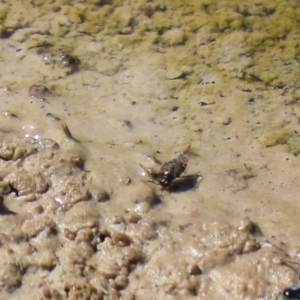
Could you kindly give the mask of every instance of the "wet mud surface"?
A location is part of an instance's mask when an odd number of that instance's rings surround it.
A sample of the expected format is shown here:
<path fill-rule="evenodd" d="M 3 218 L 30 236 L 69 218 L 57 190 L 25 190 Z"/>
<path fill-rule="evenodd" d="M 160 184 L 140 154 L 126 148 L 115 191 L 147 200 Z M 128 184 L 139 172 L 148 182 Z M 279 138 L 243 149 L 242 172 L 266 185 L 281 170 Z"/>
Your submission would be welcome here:
<path fill-rule="evenodd" d="M 153 299 L 154 295 L 158 299 L 169 297 L 176 299 L 181 297 L 190 298 L 223 297 L 234 297 L 261 296 L 270 291 L 270 285 L 280 285 L 294 278 L 294 271 L 284 265 L 279 257 L 255 224 L 246 217 L 236 224 L 218 220 L 207 222 L 195 214 L 187 215 L 178 211 L 176 215 L 169 210 L 163 202 L 167 201 L 178 202 L 181 197 L 158 195 L 152 186 L 141 181 L 119 188 L 119 194 L 115 189 L 108 193 L 96 183 L 94 171 L 86 171 L 80 163 L 81 152 L 72 155 L 53 140 L 32 138 L 20 139 L 3 134 L 0 152 L 1 162 L 1 193 L 2 197 L 1 218 L 1 272 L 0 276 L 2 299 L 25 299 L 29 297 L 41 299 Z M 72 145 L 74 141 L 64 140 Z"/>
<path fill-rule="evenodd" d="M 275 299 L 282 290 L 297 283 L 297 265 L 291 267 L 284 259 L 300 260 L 300 223 L 298 215 L 300 148 L 298 66 L 297 22 L 299 12 L 295 1 L 265 1 L 242 4 L 227 0 L 223 2 L 213 1 L 152 1 L 123 1 L 53 2 L 33 1 L 26 3 L 18 1 L 2 2 L 1 27 L 0 128 L 0 299 L 128 299 Z"/>

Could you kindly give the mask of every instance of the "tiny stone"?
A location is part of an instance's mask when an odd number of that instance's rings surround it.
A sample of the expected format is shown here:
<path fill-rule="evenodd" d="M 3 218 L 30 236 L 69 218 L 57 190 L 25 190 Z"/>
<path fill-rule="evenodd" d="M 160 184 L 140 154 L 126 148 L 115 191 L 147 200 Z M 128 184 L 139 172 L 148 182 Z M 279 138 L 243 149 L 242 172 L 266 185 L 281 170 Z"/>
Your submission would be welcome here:
<path fill-rule="evenodd" d="M 101 192 L 92 193 L 92 198 L 97 201 L 100 202 L 105 202 L 110 200 L 110 195 L 105 191 L 99 191 Z"/>
<path fill-rule="evenodd" d="M 222 124 L 225 125 L 229 125 L 232 121 L 232 119 L 230 117 L 228 118 L 225 120 L 224 120 Z"/>
<path fill-rule="evenodd" d="M 67 239 L 71 240 L 75 240 L 76 234 L 73 232 L 72 232 L 69 230 L 65 228 L 64 231 L 64 235 Z"/>
<path fill-rule="evenodd" d="M 47 286 L 43 288 L 42 293 L 45 298 L 51 298 L 52 296 L 52 294 L 50 288 Z"/>
<path fill-rule="evenodd" d="M 119 179 L 120 183 L 125 184 L 123 185 L 127 185 L 131 184 L 132 181 L 131 178 L 127 177 L 123 177 L 125 178 L 121 178 Z"/>
<path fill-rule="evenodd" d="M 78 231 L 75 239 L 76 243 L 78 243 L 86 241 L 87 242 L 91 242 L 91 241 L 93 237 L 93 233 L 91 229 L 89 228 L 83 228 Z"/>
<path fill-rule="evenodd" d="M 44 208 L 40 205 L 39 205 L 35 207 L 34 206 L 33 213 L 38 214 L 40 214 L 44 212 Z"/>
<path fill-rule="evenodd" d="M 8 111 L 4 110 L 5 111 L 2 111 L 3 116 L 8 117 L 17 118 L 17 115 Z"/>
<path fill-rule="evenodd" d="M 128 120 L 124 120 L 122 124 L 122 126 L 125 126 L 129 128 L 132 128 L 132 123 Z"/>
<path fill-rule="evenodd" d="M 201 269 L 196 265 L 194 265 L 190 267 L 189 270 L 188 269 L 190 275 L 195 275 L 193 276 L 197 275 L 201 275 L 202 273 Z"/>
<path fill-rule="evenodd" d="M 209 104 L 205 102 L 200 102 L 198 103 L 202 106 L 207 106 Z"/>
<path fill-rule="evenodd" d="M 40 100 L 45 100 L 45 97 L 49 92 L 48 88 L 42 85 L 31 85 L 29 89 L 29 95 L 34 98 L 36 98 Z"/>

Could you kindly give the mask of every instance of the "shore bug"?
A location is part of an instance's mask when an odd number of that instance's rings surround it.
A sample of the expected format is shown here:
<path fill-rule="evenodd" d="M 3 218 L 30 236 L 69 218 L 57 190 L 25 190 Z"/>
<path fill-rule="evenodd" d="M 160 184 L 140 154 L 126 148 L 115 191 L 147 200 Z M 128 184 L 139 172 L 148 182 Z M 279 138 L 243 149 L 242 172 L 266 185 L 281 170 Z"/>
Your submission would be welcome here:
<path fill-rule="evenodd" d="M 154 179 L 149 181 L 153 183 L 159 185 L 164 189 L 169 190 L 175 185 L 175 182 L 179 182 L 175 179 L 185 178 L 193 181 L 191 185 L 189 181 L 189 186 L 195 185 L 195 178 L 201 176 L 195 175 L 181 176 L 186 169 L 188 164 L 188 159 L 185 154 L 190 150 L 190 145 L 189 143 L 184 151 L 180 153 L 180 155 L 176 158 L 163 164 L 159 172 L 157 172 L 150 168 L 147 169 L 140 164 L 141 168 Z"/>

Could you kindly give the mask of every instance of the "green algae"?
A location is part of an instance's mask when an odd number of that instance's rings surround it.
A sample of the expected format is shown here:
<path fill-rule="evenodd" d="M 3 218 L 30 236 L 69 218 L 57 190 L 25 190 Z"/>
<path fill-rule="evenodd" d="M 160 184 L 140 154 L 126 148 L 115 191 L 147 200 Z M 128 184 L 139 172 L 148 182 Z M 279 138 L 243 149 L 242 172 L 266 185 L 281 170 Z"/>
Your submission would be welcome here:
<path fill-rule="evenodd" d="M 254 29 L 254 28 L 257 23 L 257 18 L 253 17 L 255 16 L 252 16 L 244 18 L 242 23 L 245 28 L 250 29 Z"/>
<path fill-rule="evenodd" d="M 292 134 L 291 131 L 285 128 L 278 126 L 274 126 L 266 125 L 259 128 L 259 132 L 257 136 L 258 139 L 261 144 L 267 147 L 269 147 L 281 144 L 286 144 Z"/>
<path fill-rule="evenodd" d="M 84 16 L 85 9 L 80 7 L 66 7 L 64 13 L 66 16 L 67 14 L 68 20 L 72 23 L 79 24 L 83 22 L 84 22 L 85 18 L 85 14 Z"/>
<path fill-rule="evenodd" d="M 158 12 L 154 14 L 153 19 L 153 29 L 159 33 L 161 33 L 171 28 L 172 28 L 173 24 L 172 19 L 170 19 L 166 17 L 166 13 L 162 12 Z"/>
<path fill-rule="evenodd" d="M 44 40 L 27 34 L 22 39 L 22 28 L 32 28 L 36 34 L 43 35 L 45 40 L 50 39 L 58 44 L 70 44 L 76 46 L 74 42 L 75 33 L 91 35 L 98 41 L 105 41 L 106 47 L 114 47 L 118 42 L 127 47 L 127 52 L 145 49 L 145 45 L 155 45 L 159 52 L 159 47 L 176 48 L 184 45 L 186 49 L 198 47 L 199 51 L 192 54 L 184 65 L 189 65 L 197 66 L 197 73 L 189 72 L 189 85 L 197 84 L 199 77 L 198 72 L 204 73 L 208 70 L 214 70 L 229 78 L 238 78 L 242 80 L 252 77 L 257 78 L 266 85 L 276 86 L 279 84 L 289 86 L 296 86 L 300 79 L 299 65 L 300 49 L 298 38 L 300 31 L 298 24 L 300 20 L 300 9 L 296 0 L 286 1 L 272 1 L 268 0 L 245 2 L 229 0 L 222 1 L 210 0 L 199 1 L 195 0 L 188 1 L 180 0 L 160 0 L 153 2 L 149 2 L 142 0 L 134 2 L 128 1 L 109 0 L 71 1 L 67 0 L 51 1 L 36 0 L 29 2 L 23 2 L 19 0 L 0 6 L 0 29 L 3 36 L 17 33 L 19 41 L 25 41 L 30 47 L 39 46 Z M 176 67 L 182 64 L 181 55 L 174 56 L 170 50 L 170 59 Z M 48 33 L 41 29 L 41 23 L 36 23 L 36 17 L 42 18 L 45 23 L 50 24 Z M 203 38 L 201 33 L 204 28 L 207 36 L 200 44 L 198 40 Z M 33 14 L 27 14 L 29 7 Z M 222 53 L 230 45 L 231 49 Z M 202 63 L 205 56 L 206 64 Z M 233 42 L 238 37 L 238 43 Z M 233 43 L 229 44 L 232 39 Z"/>
<path fill-rule="evenodd" d="M 290 152 L 294 154 L 295 155 L 299 155 L 300 153 L 300 137 L 298 136 L 292 136 L 287 140 L 287 144 L 289 147 Z"/>

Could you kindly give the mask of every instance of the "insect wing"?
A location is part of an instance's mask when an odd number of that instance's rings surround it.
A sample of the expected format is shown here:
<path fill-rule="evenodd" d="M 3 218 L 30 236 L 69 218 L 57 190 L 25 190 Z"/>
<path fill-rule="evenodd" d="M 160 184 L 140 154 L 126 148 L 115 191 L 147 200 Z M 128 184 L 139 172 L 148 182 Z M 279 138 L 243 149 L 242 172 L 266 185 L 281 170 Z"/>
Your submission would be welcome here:
<path fill-rule="evenodd" d="M 164 175 L 169 175 L 174 179 L 180 176 L 185 170 L 187 166 L 188 161 L 187 157 L 182 154 L 179 157 L 166 163 L 162 166 L 161 171 Z"/>

